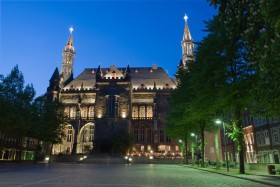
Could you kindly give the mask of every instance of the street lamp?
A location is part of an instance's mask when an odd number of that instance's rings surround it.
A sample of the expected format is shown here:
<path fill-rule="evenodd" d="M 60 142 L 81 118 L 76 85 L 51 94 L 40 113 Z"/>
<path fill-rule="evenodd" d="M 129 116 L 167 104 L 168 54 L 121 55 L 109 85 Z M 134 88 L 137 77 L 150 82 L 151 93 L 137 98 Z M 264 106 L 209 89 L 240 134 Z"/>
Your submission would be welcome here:
<path fill-rule="evenodd" d="M 190 134 L 192 135 L 190 136 L 195 137 L 195 148 L 196 150 L 194 150 L 194 147 L 192 143 L 191 145 L 192 159 L 192 165 L 194 165 L 194 152 L 196 151 L 197 152 L 197 135 L 193 133 Z M 197 160 L 198 158 L 198 152 L 197 154 Z"/>
<path fill-rule="evenodd" d="M 182 144 L 182 149 L 180 144 L 180 148 L 182 156 L 182 159 L 183 163 L 186 163 L 187 161 L 185 150 L 185 142 L 180 139 L 179 138 L 179 143 Z"/>
<path fill-rule="evenodd" d="M 223 125 L 224 137 L 225 152 L 226 154 L 225 153 L 226 161 L 227 172 L 229 172 L 228 156 L 227 149 L 226 139 L 225 130 L 225 126 L 224 121 L 222 121 L 219 119 L 218 119 L 214 122 L 217 124 L 222 124 Z"/>

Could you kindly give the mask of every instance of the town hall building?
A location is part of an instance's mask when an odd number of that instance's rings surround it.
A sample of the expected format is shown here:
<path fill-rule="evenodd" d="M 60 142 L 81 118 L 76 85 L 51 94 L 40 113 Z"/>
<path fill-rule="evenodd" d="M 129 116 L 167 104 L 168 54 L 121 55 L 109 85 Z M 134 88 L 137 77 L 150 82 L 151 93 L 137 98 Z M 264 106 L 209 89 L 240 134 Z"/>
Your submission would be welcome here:
<path fill-rule="evenodd" d="M 112 134 L 124 132 L 129 133 L 132 137 L 133 144 L 131 152 L 138 154 L 150 152 L 173 153 L 179 152 L 178 140 L 172 140 L 168 138 L 164 129 L 169 108 L 170 94 L 176 87 L 176 79 L 169 76 L 163 68 L 154 64 L 149 67 L 119 67 L 112 65 L 105 67 L 100 66 L 91 68 L 85 68 L 78 76 L 74 77 L 73 73 L 75 53 L 72 33 L 73 29 L 70 27 L 70 35 L 68 40 L 62 53 L 63 58 L 61 70 L 60 71 L 56 68 L 50 80 L 49 86 L 47 90 L 47 99 L 52 100 L 59 99 L 64 105 L 64 115 L 67 120 L 67 123 L 65 131 L 66 137 L 61 144 L 54 145 L 53 154 L 64 153 L 84 153 L 90 149 L 98 150 L 102 151 L 107 144 Z M 190 34 L 187 22 L 187 17 L 185 16 L 185 26 L 182 43 L 182 59 L 178 67 L 185 67 L 188 60 L 193 59 L 194 44 Z"/>

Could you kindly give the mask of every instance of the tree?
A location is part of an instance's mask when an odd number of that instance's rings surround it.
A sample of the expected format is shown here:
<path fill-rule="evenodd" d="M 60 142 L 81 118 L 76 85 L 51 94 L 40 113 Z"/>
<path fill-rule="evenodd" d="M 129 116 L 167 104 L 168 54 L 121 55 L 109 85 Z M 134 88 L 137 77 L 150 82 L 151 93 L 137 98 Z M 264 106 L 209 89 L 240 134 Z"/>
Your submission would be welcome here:
<path fill-rule="evenodd" d="M 63 138 L 65 138 L 65 134 L 64 131 L 66 122 L 64 118 L 64 108 L 62 103 L 57 100 L 52 101 L 48 101 L 45 96 L 41 96 L 35 99 L 34 106 L 35 114 L 37 114 L 38 115 L 34 117 L 37 119 L 37 123 L 34 126 L 34 130 L 35 136 L 39 141 L 43 141 L 44 143 L 48 143 L 51 145 L 50 152 L 48 153 L 51 157 L 53 144 L 56 144 L 61 143 Z"/>
<path fill-rule="evenodd" d="M 21 159 L 21 155 L 23 148 L 23 139 L 29 135 L 32 129 L 30 128 L 32 111 L 31 106 L 35 95 L 35 91 L 32 85 L 24 85 L 24 79 L 23 74 L 19 71 L 18 66 L 15 66 L 10 73 L 6 77 L 2 76 L 0 78 L 0 101 L 1 105 L 0 114 L 0 131 L 6 135 L 12 137 L 16 138 L 19 146 L 20 153 L 16 159 Z M 1 138 L 1 141 L 5 141 L 5 139 Z"/>
<path fill-rule="evenodd" d="M 188 103 L 192 97 L 192 95 L 193 91 L 189 88 L 192 88 L 185 85 L 188 85 L 188 81 L 190 80 L 189 73 L 186 69 L 180 68 L 178 69 L 177 78 L 178 82 L 177 89 L 172 92 L 171 95 L 171 101 L 170 105 L 171 105 L 167 120 L 168 122 L 165 128 L 166 131 L 168 136 L 172 138 L 180 139 L 183 141 L 184 153 L 185 151 L 184 157 L 185 163 L 188 164 L 188 160 L 187 156 L 188 152 L 188 141 L 191 139 L 190 134 L 195 131 L 195 126 L 191 122 L 186 119 L 188 116 L 186 113 L 186 108 L 188 105 Z"/>

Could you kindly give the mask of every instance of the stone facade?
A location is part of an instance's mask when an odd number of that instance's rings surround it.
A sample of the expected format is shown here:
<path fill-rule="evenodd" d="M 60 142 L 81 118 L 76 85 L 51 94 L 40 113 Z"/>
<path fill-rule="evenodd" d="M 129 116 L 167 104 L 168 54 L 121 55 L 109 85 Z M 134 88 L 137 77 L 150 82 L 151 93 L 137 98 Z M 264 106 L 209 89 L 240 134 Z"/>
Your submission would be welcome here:
<path fill-rule="evenodd" d="M 166 135 L 164 131 L 165 120 L 169 107 L 170 94 L 176 87 L 175 80 L 169 77 L 167 73 L 160 67 L 152 66 L 154 67 L 130 68 L 129 66 L 125 68 L 118 68 L 112 65 L 108 68 L 96 68 L 86 69 L 77 77 L 64 86 L 60 75 L 54 75 L 50 81 L 50 85 L 47 94 L 50 100 L 57 98 L 64 104 L 65 117 L 68 121 L 68 125 L 65 131 L 67 137 L 62 144 L 54 146 L 54 153 L 71 153 L 76 137 L 77 139 L 77 153 L 85 152 L 85 147 L 89 147 L 102 150 L 102 146 L 106 146 L 106 143 L 112 134 L 122 131 L 129 132 L 133 138 L 133 147 L 132 151 L 136 153 L 152 151 L 175 152 L 178 148 L 177 143 L 170 140 Z M 74 137 L 76 132 L 78 132 L 78 136 Z M 51 84 L 56 83 L 57 87 Z M 57 69 L 54 74 L 58 74 Z M 60 79 L 55 81 L 52 79 Z"/>
<path fill-rule="evenodd" d="M 149 67 L 117 67 L 114 65 L 104 68 L 99 67 L 95 68 L 86 68 L 81 74 L 74 78 L 73 71 L 75 53 L 72 34 L 73 28 L 70 28 L 70 35 L 68 40 L 62 53 L 63 57 L 61 71 L 55 70 L 50 80 L 49 86 L 47 90 L 47 98 L 51 101 L 57 99 L 64 103 L 65 109 L 65 114 L 68 124 L 65 130 L 66 137 L 62 144 L 54 146 L 53 153 L 83 153 L 93 148 L 102 151 L 106 146 L 112 134 L 119 133 L 123 131 L 129 133 L 133 138 L 133 147 L 131 151 L 136 154 L 147 154 L 151 152 L 157 152 L 174 154 L 179 151 L 178 140 L 171 141 L 166 135 L 164 128 L 169 107 L 170 94 L 176 87 L 176 79 L 170 77 L 163 68 L 159 67 L 155 64 Z M 185 27 L 182 42 L 182 59 L 179 65 L 179 68 L 188 66 L 186 60 L 193 60 L 193 43 L 185 15 Z"/>

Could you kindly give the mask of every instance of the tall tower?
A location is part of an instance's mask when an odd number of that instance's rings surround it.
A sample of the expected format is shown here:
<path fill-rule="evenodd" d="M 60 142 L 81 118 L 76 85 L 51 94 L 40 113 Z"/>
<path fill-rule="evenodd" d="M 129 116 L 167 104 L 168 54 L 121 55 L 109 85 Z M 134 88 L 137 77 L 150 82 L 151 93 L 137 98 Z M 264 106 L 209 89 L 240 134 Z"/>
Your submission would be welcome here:
<path fill-rule="evenodd" d="M 189 17 L 185 14 L 184 18 L 185 22 L 184 32 L 182 42 L 181 40 L 182 52 L 182 62 L 184 67 L 186 67 L 188 62 L 189 61 L 193 61 L 194 59 L 194 41 L 192 39 L 189 28 L 187 22 L 188 18 Z"/>
<path fill-rule="evenodd" d="M 63 59 L 61 71 L 60 75 L 61 79 L 61 83 L 65 85 L 67 85 L 73 78 L 73 67 L 74 57 L 76 53 L 75 52 L 74 48 L 72 35 L 73 29 L 73 27 L 70 27 L 70 35 L 64 49 L 62 53 Z"/>

